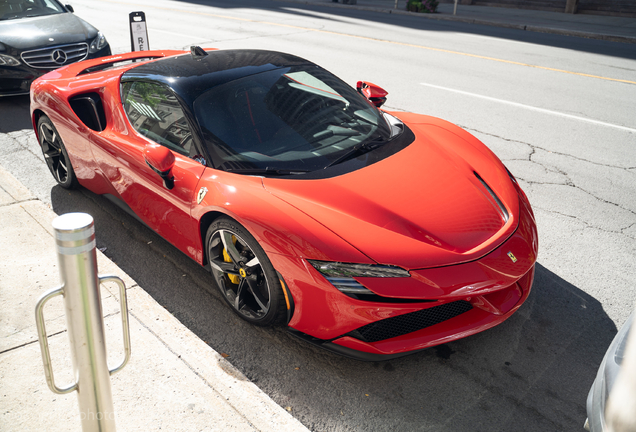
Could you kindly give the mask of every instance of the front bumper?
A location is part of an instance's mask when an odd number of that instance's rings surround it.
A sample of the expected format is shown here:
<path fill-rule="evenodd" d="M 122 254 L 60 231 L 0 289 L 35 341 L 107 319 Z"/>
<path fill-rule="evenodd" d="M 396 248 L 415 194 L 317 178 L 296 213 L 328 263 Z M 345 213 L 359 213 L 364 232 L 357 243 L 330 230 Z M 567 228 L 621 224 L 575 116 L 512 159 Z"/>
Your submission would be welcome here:
<path fill-rule="evenodd" d="M 48 72 L 48 70 L 43 70 L 39 71 L 28 67 L 23 64 L 11 67 L 9 66 L 0 66 L 0 97 L 5 96 L 10 96 L 25 95 L 29 94 L 30 86 L 33 81 L 40 76 Z"/>
<path fill-rule="evenodd" d="M 388 360 L 410 354 L 434 346 L 469 336 L 500 324 L 512 315 L 523 303 L 529 295 L 534 277 L 534 265 L 519 281 L 508 287 L 486 295 L 469 297 L 445 303 L 435 302 L 434 306 L 376 321 L 336 338 L 328 339 L 319 339 L 290 327 L 290 332 L 294 335 L 330 351 L 352 358 L 365 361 L 373 361 Z M 414 327 L 419 329 L 410 332 Z M 395 332 L 399 335 L 391 337 Z"/>
<path fill-rule="evenodd" d="M 363 285 L 378 295 L 377 300 L 365 301 L 349 297 L 339 291 L 305 260 L 277 255 L 270 257 L 275 268 L 281 269 L 296 304 L 296 310 L 289 324 L 291 333 L 312 343 L 347 356 L 363 360 L 384 360 L 412 353 L 429 347 L 459 339 L 485 330 L 503 322 L 513 314 L 528 297 L 533 283 L 538 241 L 535 221 L 527 201 L 521 197 L 519 224 L 514 234 L 495 250 L 476 261 L 439 268 L 411 270 L 411 278 L 355 278 Z"/>

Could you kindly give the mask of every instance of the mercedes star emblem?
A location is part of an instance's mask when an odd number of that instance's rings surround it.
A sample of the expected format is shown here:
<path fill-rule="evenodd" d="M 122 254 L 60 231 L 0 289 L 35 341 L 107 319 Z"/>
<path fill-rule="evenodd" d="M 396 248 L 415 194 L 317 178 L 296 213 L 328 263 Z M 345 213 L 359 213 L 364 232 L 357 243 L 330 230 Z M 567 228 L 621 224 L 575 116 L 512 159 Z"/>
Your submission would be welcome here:
<path fill-rule="evenodd" d="M 61 65 L 65 63 L 67 59 L 67 56 L 65 52 L 59 49 L 55 49 L 51 55 L 52 60 L 56 63 Z"/>

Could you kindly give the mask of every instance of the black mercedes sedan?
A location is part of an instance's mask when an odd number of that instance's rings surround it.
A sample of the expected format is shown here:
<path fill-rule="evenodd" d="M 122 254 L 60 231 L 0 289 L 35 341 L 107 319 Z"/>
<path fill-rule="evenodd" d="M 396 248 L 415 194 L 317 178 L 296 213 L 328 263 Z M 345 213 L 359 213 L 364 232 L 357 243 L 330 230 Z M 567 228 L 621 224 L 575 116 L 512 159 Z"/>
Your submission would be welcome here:
<path fill-rule="evenodd" d="M 62 5 L 56 0 L 0 0 L 0 97 L 27 94 L 34 79 L 46 73 L 65 65 L 87 59 L 111 55 L 111 49 L 104 35 L 91 25 L 73 14 L 73 8 L 69 5 Z"/>

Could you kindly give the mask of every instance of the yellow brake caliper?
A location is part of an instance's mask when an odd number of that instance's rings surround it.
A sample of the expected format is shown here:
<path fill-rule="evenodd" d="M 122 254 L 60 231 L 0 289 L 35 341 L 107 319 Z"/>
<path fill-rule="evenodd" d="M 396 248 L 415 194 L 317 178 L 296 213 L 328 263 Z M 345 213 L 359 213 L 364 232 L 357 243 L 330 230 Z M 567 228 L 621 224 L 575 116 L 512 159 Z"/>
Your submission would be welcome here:
<path fill-rule="evenodd" d="M 240 276 L 236 275 L 229 274 L 227 275 L 231 283 L 236 284 L 238 284 L 240 280 Z M 224 248 L 222 252 L 224 262 L 226 262 L 231 263 L 232 261 L 226 249 Z M 233 234 L 232 239 L 232 241 L 235 246 L 237 240 L 235 236 Z"/>

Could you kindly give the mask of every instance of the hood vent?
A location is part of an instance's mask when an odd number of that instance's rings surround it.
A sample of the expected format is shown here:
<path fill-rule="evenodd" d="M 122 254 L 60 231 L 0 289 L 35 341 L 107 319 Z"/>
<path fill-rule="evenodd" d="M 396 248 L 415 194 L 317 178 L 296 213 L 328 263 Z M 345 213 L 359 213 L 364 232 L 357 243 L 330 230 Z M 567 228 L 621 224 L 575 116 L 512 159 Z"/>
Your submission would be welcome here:
<path fill-rule="evenodd" d="M 505 224 L 509 218 L 509 214 L 506 208 L 502 202 L 499 198 L 489 186 L 481 177 L 476 171 L 473 171 L 474 174 L 488 192 L 495 202 L 499 209 L 501 216 Z"/>

